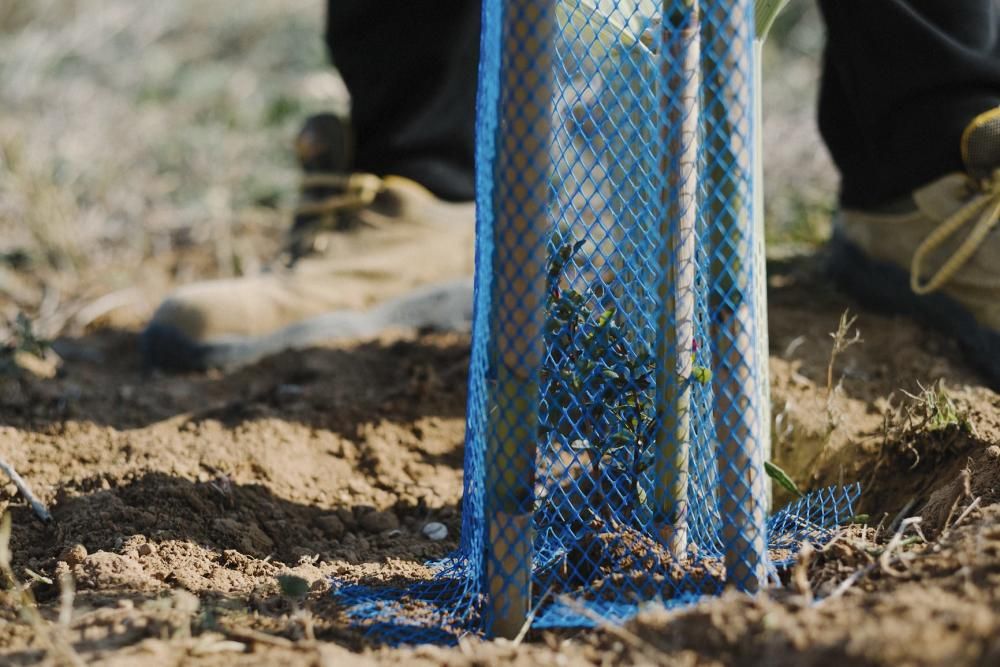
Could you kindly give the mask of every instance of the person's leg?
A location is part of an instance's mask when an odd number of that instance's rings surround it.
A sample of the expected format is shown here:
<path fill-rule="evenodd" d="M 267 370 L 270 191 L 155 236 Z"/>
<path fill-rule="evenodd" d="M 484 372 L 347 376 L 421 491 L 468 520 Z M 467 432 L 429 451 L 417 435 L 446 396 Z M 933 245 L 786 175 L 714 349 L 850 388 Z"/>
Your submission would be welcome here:
<path fill-rule="evenodd" d="M 873 208 L 904 198 L 918 187 L 951 172 L 963 170 L 959 139 L 969 122 L 980 113 L 1000 105 L 1000 37 L 998 9 L 994 0 L 820 0 L 819 4 L 827 26 L 827 44 L 819 106 L 819 128 L 842 175 L 841 201 L 846 207 Z"/>
<path fill-rule="evenodd" d="M 353 140 L 338 118 L 327 113 L 309 118 L 296 141 L 296 153 L 305 172 L 300 200 L 288 238 L 288 266 L 276 265 L 260 275 L 198 283 L 178 288 L 161 304 L 139 340 L 145 362 L 151 366 L 179 369 L 236 366 L 287 349 L 343 337 L 368 337 L 390 326 L 453 328 L 458 323 L 445 317 L 471 305 L 474 221 L 474 133 L 479 34 L 479 0 L 330 0 L 327 36 L 332 58 L 352 96 Z"/>
<path fill-rule="evenodd" d="M 380 175 L 393 174 L 411 178 L 449 201 L 474 199 L 474 131 L 480 19 L 480 0 L 330 0 L 328 6 L 327 41 L 333 63 L 346 83 L 352 99 L 352 120 L 356 144 L 354 168 Z"/>
<path fill-rule="evenodd" d="M 995 226 L 1000 205 L 1000 12 L 992 0 L 819 0 L 829 33 L 819 112 L 820 130 L 841 172 L 840 212 L 836 216 L 830 250 L 830 272 L 841 286 L 870 308 L 886 313 L 905 313 L 959 341 L 971 363 L 988 375 L 995 388 L 1000 385 L 1000 235 L 988 232 Z"/>

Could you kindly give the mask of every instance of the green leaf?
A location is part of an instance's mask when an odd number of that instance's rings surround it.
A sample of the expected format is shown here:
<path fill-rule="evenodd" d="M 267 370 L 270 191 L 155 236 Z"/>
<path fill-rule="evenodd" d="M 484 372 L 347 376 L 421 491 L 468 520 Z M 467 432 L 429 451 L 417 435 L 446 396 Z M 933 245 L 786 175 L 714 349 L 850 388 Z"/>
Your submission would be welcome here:
<path fill-rule="evenodd" d="M 784 7 L 789 0 L 755 0 L 755 7 L 756 39 L 762 42 L 766 37 L 777 15 Z"/>
<path fill-rule="evenodd" d="M 713 374 L 710 368 L 702 366 L 694 366 L 692 370 L 692 377 L 701 384 L 705 385 L 710 383 L 713 378 Z"/>
<path fill-rule="evenodd" d="M 606 310 L 598 317 L 596 326 L 599 328 L 604 328 L 607 324 L 611 322 L 616 312 L 616 308 L 610 308 Z"/>
<path fill-rule="evenodd" d="M 281 592 L 285 597 L 292 598 L 298 598 L 303 597 L 309 592 L 310 586 L 309 582 L 304 578 L 293 575 L 278 575 L 277 579 Z"/>
<path fill-rule="evenodd" d="M 577 291 L 572 289 L 567 289 L 564 293 L 565 298 L 572 304 L 577 305 L 584 303 L 585 299 L 584 295 Z"/>
<path fill-rule="evenodd" d="M 802 495 L 794 481 L 786 474 L 784 470 L 770 461 L 766 461 L 764 464 L 766 474 L 773 479 L 776 483 L 787 491 L 797 497 Z"/>
<path fill-rule="evenodd" d="M 627 433 L 623 432 L 619 432 L 611 436 L 611 441 L 614 446 L 620 447 L 625 446 L 632 443 L 633 437 Z"/>

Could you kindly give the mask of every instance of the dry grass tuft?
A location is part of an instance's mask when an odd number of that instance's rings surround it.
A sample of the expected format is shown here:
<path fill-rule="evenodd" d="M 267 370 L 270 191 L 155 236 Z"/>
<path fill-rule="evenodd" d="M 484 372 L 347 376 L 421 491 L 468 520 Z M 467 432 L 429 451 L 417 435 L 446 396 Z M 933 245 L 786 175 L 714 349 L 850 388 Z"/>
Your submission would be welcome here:
<path fill-rule="evenodd" d="M 287 222 L 286 208 L 293 202 L 297 176 L 289 142 L 304 116 L 317 110 L 344 110 L 347 95 L 328 65 L 322 41 L 324 4 L 319 0 L 263 0 L 250 11 L 240 3 L 173 0 L 151 4 L 112 0 L 95 5 L 71 0 L 7 0 L 0 4 L 0 243 L 0 319 L 12 320 L 17 311 L 27 311 L 50 338 L 73 323 L 73 315 L 101 295 L 136 286 L 143 288 L 146 314 L 171 283 L 252 271 Z"/>

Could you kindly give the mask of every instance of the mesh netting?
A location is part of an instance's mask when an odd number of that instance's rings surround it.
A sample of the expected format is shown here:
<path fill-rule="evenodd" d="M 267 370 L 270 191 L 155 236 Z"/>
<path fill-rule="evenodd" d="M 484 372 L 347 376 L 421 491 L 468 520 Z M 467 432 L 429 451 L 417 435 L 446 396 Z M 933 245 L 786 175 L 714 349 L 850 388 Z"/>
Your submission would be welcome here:
<path fill-rule="evenodd" d="M 477 266 L 467 425 L 461 545 L 456 555 L 438 564 L 434 579 L 397 590 L 344 586 L 336 591 L 352 619 L 368 632 L 390 642 L 449 641 L 466 632 L 512 637 L 525 627 L 587 626 L 598 620 L 623 620 L 648 601 L 679 605 L 731 587 L 751 594 L 774 580 L 776 568 L 787 565 L 803 541 L 822 542 L 833 528 L 849 519 L 857 488 L 817 492 L 767 519 L 769 485 L 764 471 L 769 445 L 764 304 L 760 235 L 755 227 L 753 13 L 750 0 L 485 0 L 478 112 Z"/>

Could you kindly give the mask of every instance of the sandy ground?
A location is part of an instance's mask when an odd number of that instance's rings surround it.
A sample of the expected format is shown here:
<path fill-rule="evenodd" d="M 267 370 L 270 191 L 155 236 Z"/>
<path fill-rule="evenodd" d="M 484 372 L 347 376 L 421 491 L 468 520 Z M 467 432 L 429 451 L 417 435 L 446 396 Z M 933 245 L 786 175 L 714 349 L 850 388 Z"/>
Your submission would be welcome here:
<path fill-rule="evenodd" d="M 1000 400 L 947 342 L 905 321 L 860 310 L 855 325 L 864 340 L 835 358 L 829 384 L 832 332 L 852 302 L 828 285 L 818 244 L 828 223 L 832 177 L 800 98 L 814 88 L 817 27 L 808 10 L 777 56 L 769 124 L 771 209 L 770 332 L 775 458 L 803 488 L 859 480 L 865 488 L 857 510 L 868 517 L 786 574 L 785 586 L 754 599 L 731 595 L 678 612 L 648 610 L 624 628 L 531 635 L 520 645 L 467 638 L 457 647 L 390 648 L 368 645 L 349 629 L 329 594 L 329 577 L 373 583 L 413 581 L 427 575 L 423 563 L 454 549 L 458 534 L 468 339 L 452 334 L 403 334 L 284 354 L 231 374 L 167 375 L 143 373 L 136 350 L 136 331 L 166 289 L 198 278 L 251 272 L 277 245 L 295 185 L 287 141 L 304 112 L 343 105 L 343 93 L 324 66 L 318 31 L 322 3 L 268 1 L 237 11 L 227 3 L 175 0 L 141 11 L 125 1 L 106 2 L 99 14 L 67 0 L 14 0 L 0 8 L 0 307 L 5 341 L 14 339 L 15 314 L 25 312 L 41 336 L 57 339 L 58 359 L 19 357 L 0 372 L 0 453 L 27 478 L 54 514 L 50 525 L 38 522 L 10 483 L 0 486 L 0 509 L 10 510 L 12 571 L 38 601 L 31 607 L 8 587 L 0 593 L 0 664 L 202 665 L 349 664 L 994 665 L 1000 660 Z M 304 578 L 310 589 L 298 598 L 281 591 L 279 576 Z M 420 530 L 430 520 L 450 528 L 446 540 L 430 541 Z"/>
<path fill-rule="evenodd" d="M 859 511 L 870 515 L 868 530 L 855 526 L 790 576 L 789 587 L 755 601 L 733 596 L 678 613 L 647 613 L 624 630 L 545 636 L 520 647 L 470 641 L 456 650 L 367 648 L 347 627 L 328 594 L 328 577 L 371 582 L 403 582 L 427 575 L 422 563 L 456 546 L 468 340 L 445 334 L 404 337 L 284 354 L 230 375 L 143 376 L 131 333 L 106 329 L 58 344 L 65 354 L 56 378 L 7 378 L 2 396 L 4 452 L 51 505 L 54 521 L 42 526 L 7 486 L 2 495 L 12 513 L 14 570 L 31 584 L 44 618 L 57 619 L 62 605 L 72 605 L 64 626 L 54 622 L 45 632 L 67 637 L 80 655 L 99 664 L 221 664 L 237 656 L 251 664 L 313 664 L 358 649 L 373 661 L 461 664 L 564 659 L 595 664 L 679 660 L 697 664 L 829 664 L 849 658 L 868 664 L 987 664 L 998 652 L 1000 569 L 1000 465 L 998 401 L 957 359 L 950 346 L 905 322 L 862 312 L 857 323 L 866 341 L 845 351 L 834 368 L 841 388 L 827 397 L 828 332 L 849 302 L 826 286 L 814 255 L 772 266 L 772 371 L 781 460 L 801 483 L 862 479 L 866 488 Z M 18 619 L 18 602 L 9 594 L 1 599 L 0 647 L 11 664 L 36 664 L 46 645 L 45 634 Z M 926 407 L 898 390 L 941 375 L 958 419 L 939 428 L 923 423 Z M 887 551 L 891 522 L 900 513 L 924 516 L 923 537 Z M 277 577 L 291 572 L 309 581 L 306 621 L 279 590 Z M 449 540 L 430 542 L 419 530 L 430 519 L 449 526 Z M 75 598 L 63 602 L 59 577 L 75 582 Z M 844 594 L 810 605 L 811 595 L 828 596 L 855 576 Z M 811 454 L 805 465 L 794 464 L 804 451 Z"/>

